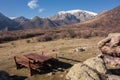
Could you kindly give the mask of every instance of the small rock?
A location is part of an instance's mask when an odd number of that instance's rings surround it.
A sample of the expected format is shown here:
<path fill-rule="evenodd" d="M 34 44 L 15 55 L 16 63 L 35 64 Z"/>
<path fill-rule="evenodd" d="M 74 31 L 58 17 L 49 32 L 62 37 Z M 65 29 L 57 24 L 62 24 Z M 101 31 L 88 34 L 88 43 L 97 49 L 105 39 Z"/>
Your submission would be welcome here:
<path fill-rule="evenodd" d="M 50 76 L 55 75 L 55 72 L 51 72 L 46 75 Z"/>
<path fill-rule="evenodd" d="M 61 78 L 65 76 L 64 75 L 60 75 Z"/>
<path fill-rule="evenodd" d="M 46 75 L 51 76 L 52 76 L 52 72 L 51 72 Z"/>
<path fill-rule="evenodd" d="M 62 71 L 63 73 L 64 69 L 62 68 L 58 68 L 58 71 Z"/>
<path fill-rule="evenodd" d="M 85 51 L 85 48 L 83 48 L 79 47 L 74 49 L 73 48 L 72 53 L 77 52 L 81 52 Z"/>

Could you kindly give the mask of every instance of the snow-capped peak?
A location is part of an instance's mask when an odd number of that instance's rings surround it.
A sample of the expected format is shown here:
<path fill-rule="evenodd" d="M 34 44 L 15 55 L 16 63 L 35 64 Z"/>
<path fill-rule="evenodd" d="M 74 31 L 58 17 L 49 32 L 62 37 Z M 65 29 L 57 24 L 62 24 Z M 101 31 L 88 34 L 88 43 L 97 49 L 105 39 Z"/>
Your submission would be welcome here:
<path fill-rule="evenodd" d="M 14 19 L 17 17 L 8 17 L 13 20 Z"/>
<path fill-rule="evenodd" d="M 88 13 L 95 16 L 98 14 L 90 11 L 82 10 L 76 9 L 78 10 L 75 10 L 63 11 L 58 12 L 59 15 L 68 13 L 73 14 L 80 12 L 87 13 Z"/>

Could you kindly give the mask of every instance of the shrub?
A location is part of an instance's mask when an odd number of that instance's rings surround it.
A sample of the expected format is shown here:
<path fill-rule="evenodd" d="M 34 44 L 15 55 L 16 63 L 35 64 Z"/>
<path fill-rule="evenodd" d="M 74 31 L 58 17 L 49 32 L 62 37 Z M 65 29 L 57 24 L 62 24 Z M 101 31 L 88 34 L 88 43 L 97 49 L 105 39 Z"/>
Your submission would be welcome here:
<path fill-rule="evenodd" d="M 91 31 L 89 30 L 83 30 L 85 31 L 81 32 L 81 37 L 83 38 L 87 38 L 91 37 Z"/>
<path fill-rule="evenodd" d="M 37 38 L 38 43 L 39 42 L 51 41 L 52 39 L 52 37 L 48 35 L 44 35 Z"/>
<path fill-rule="evenodd" d="M 63 38 L 61 39 L 68 38 L 72 38 L 76 37 L 76 34 L 74 30 L 70 29 L 66 30 L 60 32 L 62 33 L 59 33 L 59 38 Z"/>
<path fill-rule="evenodd" d="M 30 43 L 32 41 L 30 40 L 26 40 L 27 43 Z"/>

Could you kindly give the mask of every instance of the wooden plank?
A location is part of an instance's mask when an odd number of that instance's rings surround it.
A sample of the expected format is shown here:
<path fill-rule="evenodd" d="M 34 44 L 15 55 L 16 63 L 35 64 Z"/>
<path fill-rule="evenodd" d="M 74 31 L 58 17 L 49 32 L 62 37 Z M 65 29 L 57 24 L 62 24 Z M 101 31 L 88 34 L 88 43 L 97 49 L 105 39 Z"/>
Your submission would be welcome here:
<path fill-rule="evenodd" d="M 53 58 L 50 57 L 41 55 L 33 53 L 30 54 L 26 55 L 24 55 L 24 56 L 37 62 L 41 62 L 42 63 Z"/>
<path fill-rule="evenodd" d="M 16 63 L 26 67 L 29 67 L 29 59 L 25 58 L 27 57 L 21 56 L 15 56 L 14 58 Z"/>

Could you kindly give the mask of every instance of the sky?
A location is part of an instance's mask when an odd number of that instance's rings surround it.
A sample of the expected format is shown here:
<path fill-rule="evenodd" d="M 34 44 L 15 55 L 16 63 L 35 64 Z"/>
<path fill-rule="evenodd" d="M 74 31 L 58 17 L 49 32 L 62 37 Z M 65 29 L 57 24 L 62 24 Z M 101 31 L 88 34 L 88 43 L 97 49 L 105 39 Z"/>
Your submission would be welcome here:
<path fill-rule="evenodd" d="M 120 5 L 120 0 L 0 0 L 0 12 L 7 16 L 12 18 L 16 17 L 23 16 L 27 18 L 31 18 L 35 16 L 44 17 L 49 17 L 55 14 L 60 11 L 74 10 L 77 9 L 90 11 L 98 13 L 105 10 L 109 10 L 114 8 Z"/>

